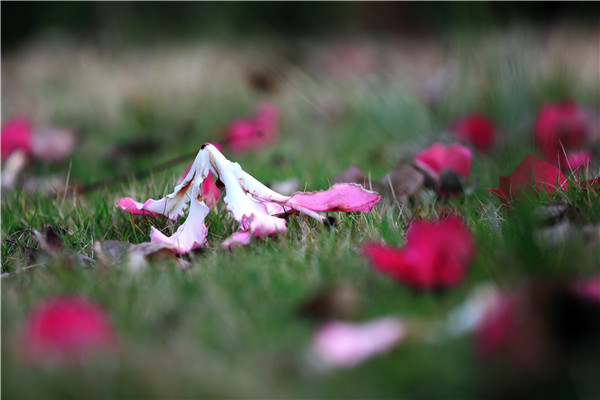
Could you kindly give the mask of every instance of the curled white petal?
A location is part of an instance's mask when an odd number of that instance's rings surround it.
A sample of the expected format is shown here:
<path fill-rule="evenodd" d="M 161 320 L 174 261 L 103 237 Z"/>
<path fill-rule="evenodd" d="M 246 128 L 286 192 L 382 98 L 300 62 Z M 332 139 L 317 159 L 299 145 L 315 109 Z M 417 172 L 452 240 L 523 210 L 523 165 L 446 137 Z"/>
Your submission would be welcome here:
<path fill-rule="evenodd" d="M 191 205 L 189 214 L 186 220 L 177 230 L 172 236 L 168 237 L 152 226 L 150 236 L 151 242 L 162 242 L 172 246 L 173 251 L 179 254 L 184 254 L 194 249 L 201 247 L 206 241 L 208 230 L 204 223 L 205 218 L 210 210 L 204 202 L 198 201 L 197 196 L 197 191 L 194 191 L 195 195 L 191 200 Z"/>

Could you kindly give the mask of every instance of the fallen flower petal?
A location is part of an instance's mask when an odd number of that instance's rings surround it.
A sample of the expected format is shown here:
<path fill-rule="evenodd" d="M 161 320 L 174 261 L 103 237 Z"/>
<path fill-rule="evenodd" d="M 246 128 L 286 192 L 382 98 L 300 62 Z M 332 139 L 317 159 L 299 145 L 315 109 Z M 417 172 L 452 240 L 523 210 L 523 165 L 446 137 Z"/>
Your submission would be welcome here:
<path fill-rule="evenodd" d="M 157 202 L 154 200 L 149 200 L 144 203 L 138 202 L 128 197 L 127 198 L 117 199 L 116 206 L 122 210 L 131 214 L 138 215 L 153 215 L 155 216 L 164 214 L 161 212 L 154 212 L 149 210 L 148 207 L 155 208 L 154 206 Z"/>
<path fill-rule="evenodd" d="M 584 150 L 584 151 L 573 152 L 567 153 L 566 158 L 566 169 L 569 171 L 576 171 L 582 168 L 586 168 L 589 164 L 591 160 L 591 156 L 590 152 Z"/>
<path fill-rule="evenodd" d="M 380 200 L 379 196 L 373 196 L 373 192 L 366 191 L 363 187 L 357 184 L 350 183 L 348 184 L 334 184 L 331 188 L 326 191 L 319 191 L 307 193 L 297 193 L 291 196 L 289 200 L 284 204 L 294 208 L 298 206 L 318 212 L 349 211 L 358 211 L 369 212 L 375 204 L 377 204 Z"/>
<path fill-rule="evenodd" d="M 232 249 L 237 247 L 246 245 L 250 243 L 252 236 L 250 229 L 235 232 L 222 243 L 221 247 L 225 249 Z"/>
<path fill-rule="evenodd" d="M 510 176 L 499 178 L 499 189 L 487 189 L 499 198 L 503 204 L 520 196 L 524 192 L 533 191 L 538 195 L 542 190 L 547 194 L 552 194 L 555 190 L 559 188 L 563 190 L 567 190 L 567 179 L 559 169 L 544 161 L 538 159 L 528 154 Z"/>
<path fill-rule="evenodd" d="M 116 339 L 107 315 L 100 307 L 83 297 L 74 296 L 49 299 L 40 304 L 30 312 L 23 325 L 22 344 L 26 360 L 36 363 L 43 363 L 47 361 L 58 362 L 65 362 L 80 361 L 85 357 L 95 352 L 104 352 L 114 350 L 116 343 Z"/>
<path fill-rule="evenodd" d="M 564 169 L 568 169 L 568 165 L 566 161 L 565 153 L 581 150 L 586 146 L 590 135 L 590 129 L 588 125 L 588 119 L 584 110 L 580 108 L 572 101 L 560 103 L 544 104 L 538 113 L 534 128 L 534 133 L 535 141 L 544 157 L 549 162 Z"/>
<path fill-rule="evenodd" d="M 327 217 L 319 212 L 326 211 L 362 211 L 367 212 L 382 199 L 376 192 L 369 191 L 356 184 L 337 184 L 326 191 L 307 193 L 297 193 L 291 196 L 284 196 L 270 189 L 240 168 L 239 164 L 230 161 L 214 146 L 206 142 L 201 148 L 193 164 L 183 181 L 175 187 L 175 191 L 159 200 L 150 200 L 143 204 L 127 198 L 118 201 L 117 206 L 127 212 L 138 214 L 145 212 L 151 212 L 167 216 L 173 220 L 182 215 L 190 199 L 196 199 L 202 185 L 211 172 L 223 185 L 225 189 L 224 203 L 232 216 L 240 225 L 240 232 L 248 231 L 253 236 L 275 235 L 286 231 L 286 220 L 280 218 L 292 210 L 312 217 L 324 223 Z M 225 242 L 223 247 L 231 247 L 233 243 L 246 245 L 249 241 L 245 234 L 239 233 Z M 192 228 L 194 222 L 187 223 L 193 213 L 190 213 L 181 234 Z M 189 246 L 185 245 L 177 248 L 182 252 L 189 251 Z M 165 240 L 159 233 L 153 230 L 153 236 Z M 194 233 L 193 237 L 200 237 Z"/>
<path fill-rule="evenodd" d="M 474 242 L 470 232 L 459 217 L 452 216 L 438 222 L 414 221 L 409 227 L 406 239 L 406 244 L 402 249 L 374 243 L 368 243 L 363 246 L 363 252 L 378 271 L 400 282 L 417 289 L 431 289 L 441 287 L 446 287 L 458 284 L 465 277 L 468 266 L 475 254 Z"/>
<path fill-rule="evenodd" d="M 462 178 L 466 180 L 470 176 L 472 154 L 470 150 L 466 147 L 459 145 L 454 145 L 446 146 L 440 143 L 435 143 L 416 155 L 413 162 L 416 166 L 423 170 L 436 180 L 444 170 L 448 169 L 452 170 Z"/>
<path fill-rule="evenodd" d="M 266 145 L 273 141 L 276 136 L 279 116 L 279 112 L 276 106 L 268 103 L 260 104 L 258 111 L 255 116 L 249 118 L 239 119 L 232 122 L 226 129 L 226 142 L 231 150 L 236 153 L 245 151 L 251 149 L 257 149 Z"/>
<path fill-rule="evenodd" d="M 485 152 L 490 150 L 493 145 L 495 134 L 495 129 L 493 123 L 488 119 L 482 115 L 478 114 L 471 114 L 451 124 L 449 129 L 456 134 L 458 138 L 473 145 L 477 150 Z"/>
<path fill-rule="evenodd" d="M 30 153 L 32 144 L 32 140 L 31 125 L 29 121 L 26 117 L 13 117 L 2 124 L 0 139 L 0 150 L 2 159 L 4 160 L 16 150 L 20 150 L 26 155 Z"/>
<path fill-rule="evenodd" d="M 190 212 L 186 220 L 177 230 L 172 236 L 168 237 L 154 227 L 151 227 L 150 242 L 160 242 L 165 243 L 171 246 L 173 251 L 179 254 L 184 254 L 194 249 L 201 247 L 206 241 L 206 237 L 208 230 L 205 225 L 204 221 L 210 209 L 206 206 L 204 202 L 197 200 L 198 197 L 197 192 L 195 198 L 191 200 Z"/>
<path fill-rule="evenodd" d="M 587 279 L 581 279 L 576 281 L 571 285 L 571 289 L 580 297 L 596 303 L 600 306 L 600 273 L 599 273 Z"/>
<path fill-rule="evenodd" d="M 76 143 L 76 139 L 74 133 L 70 130 L 51 127 L 45 127 L 40 129 L 36 129 L 33 133 L 33 137 L 31 149 L 31 153 L 34 158 L 47 162 L 58 162 L 63 160 L 69 156 L 72 153 Z"/>
<path fill-rule="evenodd" d="M 351 368 L 378 354 L 384 353 L 395 347 L 406 335 L 407 329 L 403 321 L 397 318 L 388 317 L 361 324 L 354 324 L 338 321 L 328 322 L 321 326 L 313 337 L 312 350 L 320 360 L 332 367 Z"/>

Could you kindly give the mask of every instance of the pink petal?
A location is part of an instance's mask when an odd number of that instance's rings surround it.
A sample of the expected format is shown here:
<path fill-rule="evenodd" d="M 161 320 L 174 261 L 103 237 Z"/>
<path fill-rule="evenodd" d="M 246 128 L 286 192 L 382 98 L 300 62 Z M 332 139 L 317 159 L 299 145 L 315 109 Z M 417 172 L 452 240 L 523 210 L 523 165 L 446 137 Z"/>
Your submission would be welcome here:
<path fill-rule="evenodd" d="M 58 162 L 68 157 L 74 150 L 76 142 L 75 134 L 71 131 L 52 127 L 45 127 L 34 132 L 31 149 L 32 156 L 37 159 L 49 162 Z"/>
<path fill-rule="evenodd" d="M 581 168 L 586 168 L 591 160 L 591 155 L 589 151 L 583 151 L 573 152 L 567 153 L 566 160 L 566 166 L 563 166 L 563 170 L 570 171 L 575 171 Z"/>
<path fill-rule="evenodd" d="M 337 321 L 328 322 L 317 331 L 313 339 L 312 349 L 323 361 L 332 366 L 347 368 L 353 367 L 378 354 L 384 353 L 392 349 L 405 337 L 407 329 L 403 321 L 391 317 L 376 320 L 362 324 L 354 324 Z"/>
<path fill-rule="evenodd" d="M 570 100 L 566 102 L 546 104 L 541 108 L 537 116 L 534 127 L 534 133 L 536 144 L 547 161 L 554 165 L 563 164 L 565 151 L 570 152 L 574 150 L 582 149 L 587 143 L 590 134 L 590 130 L 588 126 L 586 113 L 576 104 Z"/>
<path fill-rule="evenodd" d="M 2 159 L 6 159 L 11 153 L 17 150 L 20 150 L 27 154 L 31 151 L 32 142 L 31 127 L 29 120 L 25 117 L 15 117 L 6 121 L 2 124 L 0 140 L 0 150 Z"/>
<path fill-rule="evenodd" d="M 579 280 L 572 284 L 571 289 L 578 295 L 583 298 L 587 299 L 600 305 L 600 273 L 587 279 L 583 279 Z"/>
<path fill-rule="evenodd" d="M 210 171 L 208 175 L 202 183 L 201 192 L 203 201 L 209 206 L 215 205 L 220 196 L 220 190 L 217 186 L 214 176 Z"/>
<path fill-rule="evenodd" d="M 141 203 L 134 200 L 131 198 L 127 197 L 123 198 L 117 200 L 116 205 L 117 207 L 126 212 L 135 215 L 151 215 L 155 216 L 162 215 L 161 213 L 150 211 L 146 209 L 146 205 L 150 205 L 154 200 L 149 200 L 144 203 Z"/>
<path fill-rule="evenodd" d="M 271 104 L 265 103 L 259 107 L 256 115 L 252 117 L 235 120 L 227 127 L 226 139 L 227 143 L 233 152 L 239 152 L 262 147 L 272 142 L 276 135 L 279 115 L 277 107 Z"/>
<path fill-rule="evenodd" d="M 107 315 L 102 308 L 82 297 L 75 296 L 59 297 L 47 300 L 35 307 L 27 317 L 23 325 L 22 342 L 25 357 L 32 362 L 44 362 L 48 360 L 60 362 L 81 361 L 85 356 L 98 351 L 113 351 L 116 345 L 116 339 Z"/>
<path fill-rule="evenodd" d="M 172 236 L 168 237 L 154 227 L 151 227 L 150 242 L 160 242 L 165 243 L 171 246 L 173 251 L 178 254 L 185 254 L 194 249 L 201 247 L 206 241 L 206 237 L 208 230 L 205 225 L 204 221 L 210 209 L 202 202 L 192 199 L 189 215 L 185 221 Z"/>
<path fill-rule="evenodd" d="M 284 206 L 290 206 L 291 208 L 302 207 L 312 211 L 321 212 L 354 211 L 359 211 L 368 212 L 382 199 L 378 193 L 364 189 L 361 185 L 350 183 L 336 184 L 325 191 L 319 191 L 307 193 L 303 192 L 293 194 Z"/>
<path fill-rule="evenodd" d="M 222 248 L 227 249 L 232 249 L 241 246 L 247 245 L 251 242 L 252 235 L 249 229 L 245 229 L 247 230 L 243 230 L 235 232 L 226 239 L 221 245 Z"/>
<path fill-rule="evenodd" d="M 278 233 L 283 233 L 287 230 L 286 226 L 286 222 L 284 219 L 269 215 L 265 214 L 252 214 L 248 219 L 249 226 L 250 230 L 254 236 L 258 237 L 268 235 L 275 235 Z"/>
<path fill-rule="evenodd" d="M 471 168 L 471 161 L 472 157 L 471 152 L 467 147 L 459 145 L 446 146 L 440 143 L 434 143 L 434 144 L 417 154 L 413 162 L 418 167 L 427 172 L 433 179 L 438 179 L 443 170 L 450 169 L 466 180 L 469 176 Z"/>

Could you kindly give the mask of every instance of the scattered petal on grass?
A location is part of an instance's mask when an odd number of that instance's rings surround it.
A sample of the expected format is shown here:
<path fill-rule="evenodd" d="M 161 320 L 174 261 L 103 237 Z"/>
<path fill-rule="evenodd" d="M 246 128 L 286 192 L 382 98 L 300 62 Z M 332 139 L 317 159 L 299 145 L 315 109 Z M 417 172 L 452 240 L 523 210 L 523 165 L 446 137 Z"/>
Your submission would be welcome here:
<path fill-rule="evenodd" d="M 484 152 L 489 151 L 493 145 L 495 137 L 495 129 L 493 123 L 488 119 L 482 115 L 478 114 L 471 114 L 451 124 L 449 130 L 456 134 L 458 138 L 465 142 L 470 143 L 476 150 Z"/>
<path fill-rule="evenodd" d="M 149 208 L 154 208 L 157 201 L 153 200 L 148 200 L 144 203 L 138 202 L 128 197 L 126 198 L 117 199 L 116 206 L 122 210 L 128 213 L 136 215 L 151 215 L 156 216 L 164 214 L 162 212 L 158 212 L 150 211 Z"/>
<path fill-rule="evenodd" d="M 463 192 L 463 185 L 470 175 L 472 154 L 469 148 L 459 145 L 454 145 L 446 146 L 440 143 L 436 143 L 417 154 L 413 161 L 414 167 L 424 174 L 423 184 L 427 187 L 435 190 L 438 195 L 445 197 L 451 194 L 457 195 Z"/>
<path fill-rule="evenodd" d="M 184 254 L 194 249 L 201 247 L 206 241 L 206 237 L 208 230 L 204 223 L 205 218 L 210 210 L 205 203 L 192 198 L 189 215 L 186 220 L 177 230 L 172 236 L 168 237 L 154 227 L 151 227 L 150 242 L 162 242 L 172 246 L 173 251 L 179 254 Z"/>
<path fill-rule="evenodd" d="M 4 122 L 1 129 L 1 139 L 0 148 L 2 160 L 6 160 L 9 155 L 18 150 L 22 152 L 26 155 L 30 154 L 32 143 L 32 136 L 31 125 L 27 117 L 14 117 Z"/>
<path fill-rule="evenodd" d="M 116 347 L 116 338 L 107 315 L 102 308 L 83 297 L 75 296 L 67 296 L 49 299 L 40 304 L 31 311 L 24 322 L 21 340 L 26 360 L 34 364 L 79 362 L 95 353 L 112 352 Z"/>
<path fill-rule="evenodd" d="M 361 211 L 368 213 L 380 200 L 380 196 L 374 194 L 374 192 L 366 191 L 362 186 L 355 184 L 334 184 L 331 188 L 325 191 L 319 191 L 307 193 L 300 192 L 293 195 L 290 198 L 284 205 L 288 205 L 295 209 L 299 206 L 313 211 L 322 212 L 349 211 Z"/>
<path fill-rule="evenodd" d="M 252 236 L 250 229 L 246 229 L 239 231 L 235 232 L 222 243 L 221 247 L 225 249 L 232 249 L 237 247 L 246 245 L 250 243 Z"/>
<path fill-rule="evenodd" d="M 384 183 L 372 181 L 367 177 L 359 166 L 353 165 L 345 170 L 341 173 L 335 178 L 334 183 L 353 183 L 358 184 L 382 194 L 386 191 L 389 185 L 389 184 L 386 178 Z"/>
<path fill-rule="evenodd" d="M 369 212 L 381 199 L 378 193 L 366 190 L 362 186 L 354 184 L 337 184 L 325 191 L 306 193 L 301 192 L 290 196 L 284 196 L 270 189 L 240 168 L 239 164 L 230 161 L 213 145 L 206 143 L 201 148 L 193 164 L 183 181 L 175 187 L 174 192 L 159 200 L 150 200 L 143 204 L 127 198 L 118 201 L 117 206 L 125 211 L 137 214 L 148 211 L 168 216 L 173 220 L 182 214 L 190 199 L 196 199 L 200 187 L 211 171 L 224 186 L 225 192 L 223 200 L 232 216 L 240 225 L 240 232 L 249 231 L 252 236 L 272 235 L 286 231 L 286 221 L 280 217 L 292 210 L 312 217 L 322 222 L 326 221 L 326 216 L 320 213 L 326 211 L 360 211 Z M 241 232 L 226 241 L 224 246 L 229 248 L 234 244 L 247 244 L 248 240 Z M 179 234 L 187 233 L 189 229 L 200 229 L 194 226 L 199 222 L 194 222 L 195 217 L 190 213 Z M 178 247 L 181 253 L 189 252 L 189 245 Z M 153 230 L 153 236 L 163 238 Z M 193 237 L 199 237 L 196 233 Z"/>
<path fill-rule="evenodd" d="M 499 189 L 487 189 L 499 198 L 504 203 L 516 198 L 525 192 L 533 192 L 537 194 L 543 191 L 547 194 L 551 194 L 558 188 L 565 190 L 567 189 L 567 179 L 559 169 L 544 161 L 538 159 L 528 154 L 510 176 L 499 177 Z"/>
<path fill-rule="evenodd" d="M 361 324 L 355 324 L 338 321 L 330 321 L 320 327 L 313 338 L 312 350 L 322 362 L 332 367 L 349 368 L 356 366 L 375 355 L 387 352 L 395 347 L 406 335 L 407 329 L 403 321 L 396 318 L 390 317 L 371 321 Z"/>
<path fill-rule="evenodd" d="M 544 157 L 546 161 L 567 170 L 568 166 L 565 154 L 575 151 L 584 150 L 588 142 L 589 134 L 588 120 L 586 114 L 578 105 L 570 101 L 569 102 L 545 104 L 540 110 L 537 116 L 534 128 L 535 141 Z"/>
<path fill-rule="evenodd" d="M 76 141 L 75 134 L 70 130 L 51 127 L 46 127 L 34 131 L 31 149 L 31 153 L 34 158 L 47 162 L 58 162 L 63 160 L 70 156 L 75 147 Z"/>
<path fill-rule="evenodd" d="M 444 170 L 452 170 L 463 179 L 467 180 L 470 174 L 472 157 L 471 152 L 468 148 L 460 145 L 452 145 L 446 146 L 440 143 L 434 143 L 434 144 L 417 154 L 414 159 L 414 164 L 428 174 L 435 180 L 439 180 L 440 176 Z"/>
<path fill-rule="evenodd" d="M 580 297 L 596 303 L 600 306 L 600 273 L 599 273 L 587 279 L 580 279 L 573 283 L 571 287 L 574 292 Z"/>
<path fill-rule="evenodd" d="M 459 217 L 451 216 L 438 222 L 414 221 L 409 227 L 406 239 L 406 244 L 403 248 L 399 248 L 373 243 L 363 245 L 363 252 L 378 271 L 400 282 L 417 289 L 429 289 L 453 286 L 459 283 L 464 279 L 468 267 L 475 254 L 475 245 L 470 232 Z"/>
<path fill-rule="evenodd" d="M 591 155 L 589 151 L 583 150 L 584 151 L 571 152 L 567 153 L 566 160 L 566 170 L 571 171 L 576 171 L 582 168 L 585 169 L 589 164 L 591 160 Z"/>
<path fill-rule="evenodd" d="M 7 157 L 2 159 L 4 163 L 2 170 L 0 182 L 2 188 L 11 189 L 15 186 L 17 180 L 20 173 L 27 164 L 27 156 L 25 152 L 21 150 L 16 150 L 11 153 Z"/>
<path fill-rule="evenodd" d="M 279 112 L 276 105 L 265 103 L 260 105 L 256 115 L 252 117 L 235 120 L 226 128 L 226 142 L 231 151 L 238 153 L 252 149 L 258 149 L 271 143 L 275 138 L 277 134 L 277 128 L 279 116 Z"/>

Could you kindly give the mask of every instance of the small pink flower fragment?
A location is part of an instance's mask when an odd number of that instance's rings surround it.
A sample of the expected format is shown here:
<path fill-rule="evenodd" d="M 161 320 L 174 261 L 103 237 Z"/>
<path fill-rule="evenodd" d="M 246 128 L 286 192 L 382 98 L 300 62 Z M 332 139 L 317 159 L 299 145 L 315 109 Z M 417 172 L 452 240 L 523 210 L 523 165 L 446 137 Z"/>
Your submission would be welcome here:
<path fill-rule="evenodd" d="M 535 141 L 545 160 L 566 170 L 568 169 L 568 165 L 566 161 L 565 153 L 584 150 L 588 143 L 590 132 L 588 117 L 584 110 L 578 107 L 574 102 L 568 101 L 569 102 L 547 104 L 543 105 L 537 116 L 534 128 Z"/>
<path fill-rule="evenodd" d="M 122 210 L 128 213 L 136 215 L 154 215 L 152 216 L 162 215 L 162 212 L 155 212 L 148 210 L 157 201 L 149 200 L 144 203 L 138 202 L 128 197 L 126 198 L 117 199 L 116 206 Z"/>
<path fill-rule="evenodd" d="M 230 123 L 226 130 L 226 142 L 231 151 L 238 153 L 253 149 L 258 149 L 271 143 L 275 138 L 277 134 L 279 115 L 279 111 L 275 105 L 268 103 L 264 103 L 259 106 L 256 116 L 238 119 Z"/>
<path fill-rule="evenodd" d="M 361 324 L 355 324 L 338 321 L 330 321 L 321 326 L 313 337 L 312 350 L 323 362 L 332 367 L 347 368 L 354 367 L 372 357 L 389 351 L 399 344 L 406 335 L 407 329 L 403 321 L 392 317 L 388 317 Z"/>
<path fill-rule="evenodd" d="M 475 149 L 484 152 L 489 151 L 493 145 L 495 137 L 495 129 L 493 123 L 488 119 L 482 115 L 478 114 L 471 114 L 451 124 L 449 130 L 456 134 L 459 139 L 465 142 L 472 144 Z"/>
<path fill-rule="evenodd" d="M 459 217 L 451 216 L 443 220 L 431 222 L 425 221 L 415 221 L 411 223 L 406 238 L 406 244 L 402 249 L 374 243 L 368 243 L 363 246 L 363 253 L 379 272 L 389 276 L 393 279 L 416 289 L 423 289 L 444 288 L 458 284 L 464 279 L 470 262 L 475 257 L 475 244 L 470 232 Z"/>
<path fill-rule="evenodd" d="M 566 154 L 566 168 L 564 168 L 568 171 L 576 171 L 580 169 L 586 169 L 591 161 L 591 155 L 589 151 L 582 150 L 584 151 L 571 152 Z"/>
<path fill-rule="evenodd" d="M 435 143 L 416 155 L 413 162 L 417 167 L 424 171 L 435 180 L 439 180 L 441 173 L 446 170 L 452 170 L 464 180 L 467 180 L 470 174 L 472 156 L 471 152 L 467 147 L 459 145 L 452 145 L 446 146 L 440 143 Z"/>
<path fill-rule="evenodd" d="M 538 159 L 528 154 L 510 176 L 504 176 L 499 178 L 499 189 L 493 189 L 487 188 L 487 190 L 496 195 L 504 205 L 510 200 L 517 198 L 522 192 L 533 191 L 536 193 L 544 192 L 551 195 L 558 188 L 565 190 L 567 189 L 567 180 L 560 170 L 547 162 Z"/>
<path fill-rule="evenodd" d="M 116 347 L 116 339 L 107 315 L 100 307 L 83 297 L 74 296 L 49 299 L 38 305 L 27 317 L 23 326 L 22 343 L 25 357 L 29 361 L 35 363 L 42 363 L 47 361 L 61 363 L 82 361 L 85 357 L 94 353 L 113 351 Z"/>
<path fill-rule="evenodd" d="M 580 297 L 596 303 L 600 306 L 600 273 L 586 279 L 581 279 L 576 281 L 571 285 L 571 289 Z"/>
<path fill-rule="evenodd" d="M 28 155 L 31 151 L 32 145 L 32 133 L 30 121 L 25 117 L 13 117 L 2 124 L 0 139 L 1 155 L 2 159 L 4 160 L 15 151 L 19 150 Z"/>

